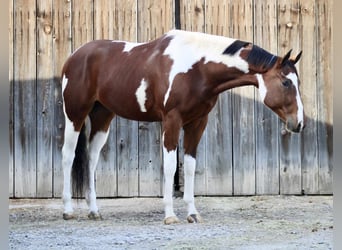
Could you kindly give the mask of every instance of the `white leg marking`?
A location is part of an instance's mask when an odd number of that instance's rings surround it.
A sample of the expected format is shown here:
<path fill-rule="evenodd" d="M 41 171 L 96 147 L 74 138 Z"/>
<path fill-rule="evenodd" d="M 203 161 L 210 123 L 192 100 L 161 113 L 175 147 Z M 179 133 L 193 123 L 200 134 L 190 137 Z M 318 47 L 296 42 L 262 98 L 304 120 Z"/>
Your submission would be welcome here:
<path fill-rule="evenodd" d="M 291 80 L 294 85 L 296 89 L 296 99 L 298 108 L 297 115 L 297 122 L 303 126 L 301 126 L 303 129 L 304 121 L 304 110 L 302 101 L 300 95 L 298 83 L 298 78 L 296 74 L 294 73 L 289 73 L 286 77 Z"/>
<path fill-rule="evenodd" d="M 266 89 L 265 83 L 261 74 L 255 74 L 258 81 L 258 86 L 260 97 L 262 101 L 263 102 L 264 102 L 267 92 L 267 87 Z"/>
<path fill-rule="evenodd" d="M 164 193 L 163 200 L 165 207 L 165 218 L 171 217 L 176 215 L 175 214 L 173 208 L 173 183 L 174 175 L 176 171 L 176 151 L 172 150 L 168 152 L 166 148 L 164 147 L 163 147 L 164 169 Z"/>
<path fill-rule="evenodd" d="M 197 214 L 198 214 L 198 212 L 195 206 L 194 197 L 194 181 L 195 173 L 196 161 L 193 157 L 189 155 L 185 155 L 184 158 L 184 198 L 183 196 L 184 201 L 188 204 L 188 215 Z"/>
<path fill-rule="evenodd" d="M 141 112 L 147 112 L 145 105 L 146 99 L 147 101 L 146 91 L 148 87 L 148 82 L 144 79 L 143 78 L 140 85 L 137 89 L 135 94 L 137 99 L 137 101 L 140 107 Z"/>
<path fill-rule="evenodd" d="M 68 118 L 65 111 L 65 106 L 63 103 L 63 108 L 65 119 L 64 142 L 62 149 L 62 158 L 63 174 L 64 178 L 63 183 L 63 193 L 64 213 L 71 215 L 73 212 L 71 197 L 72 197 L 71 190 L 71 170 L 73 161 L 75 154 L 75 150 L 79 134 L 79 132 L 75 132 L 73 124 Z M 62 82 L 62 90 L 64 93 L 68 80 L 64 74 Z"/>
<path fill-rule="evenodd" d="M 107 132 L 97 132 L 92 139 L 89 146 L 89 178 L 89 190 L 87 190 L 86 195 L 86 199 L 90 212 L 94 212 L 96 215 L 98 212 L 98 208 L 96 202 L 95 180 L 95 172 L 100 152 L 107 139 L 109 133 L 109 129 Z"/>
<path fill-rule="evenodd" d="M 73 211 L 71 199 L 72 196 L 71 191 L 71 170 L 75 154 L 75 150 L 79 134 L 79 132 L 74 131 L 74 128 L 72 122 L 66 117 L 65 125 L 64 140 L 64 144 L 62 150 L 62 161 L 64 178 L 63 193 L 64 213 L 71 214 L 72 214 Z"/>

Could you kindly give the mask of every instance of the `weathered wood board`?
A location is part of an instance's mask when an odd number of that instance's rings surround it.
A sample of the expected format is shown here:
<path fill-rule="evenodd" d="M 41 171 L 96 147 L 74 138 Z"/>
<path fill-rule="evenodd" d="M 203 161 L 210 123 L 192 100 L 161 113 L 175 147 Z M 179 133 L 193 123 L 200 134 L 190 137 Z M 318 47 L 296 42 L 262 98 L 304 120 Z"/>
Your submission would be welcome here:
<path fill-rule="evenodd" d="M 329 0 L 316 1 L 293 0 L 263 1 L 241 0 L 189 0 L 130 0 L 126 1 L 86 0 L 65 1 L 41 0 L 12 0 L 9 5 L 10 19 L 9 25 L 10 45 L 9 49 L 11 90 L 10 105 L 10 136 L 9 197 L 61 197 L 63 174 L 61 162 L 64 122 L 60 76 L 62 65 L 70 54 L 81 45 L 94 39 L 110 39 L 143 42 L 152 40 L 173 28 L 222 35 L 252 42 L 275 54 L 283 55 L 291 48 L 294 55 L 303 49 L 303 55 L 298 65 L 301 82 L 300 88 L 307 117 L 306 130 L 301 134 L 291 134 L 281 135 L 282 124 L 277 117 L 261 103 L 258 90 L 252 87 L 245 87 L 227 91 L 220 96 L 217 104 L 210 114 L 207 128 L 198 147 L 195 189 L 196 195 L 328 194 L 332 194 L 333 117 L 332 112 L 332 19 L 330 14 L 333 4 Z M 101 152 L 96 174 L 96 188 L 98 197 L 161 196 L 163 187 L 161 123 L 132 122 L 116 116 L 112 121 L 108 140 Z M 183 190 L 183 149 L 181 144 L 178 151 L 177 189 Z"/>

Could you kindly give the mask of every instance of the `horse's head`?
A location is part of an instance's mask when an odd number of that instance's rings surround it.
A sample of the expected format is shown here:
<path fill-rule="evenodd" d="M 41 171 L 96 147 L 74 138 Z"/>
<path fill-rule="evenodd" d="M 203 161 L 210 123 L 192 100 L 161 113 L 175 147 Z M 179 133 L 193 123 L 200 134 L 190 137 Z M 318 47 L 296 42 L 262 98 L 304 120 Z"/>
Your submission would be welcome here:
<path fill-rule="evenodd" d="M 279 58 L 273 67 L 264 73 L 262 74 L 257 74 L 260 94 L 264 104 L 274 111 L 286 125 L 286 130 L 293 132 L 301 132 L 305 126 L 304 121 L 304 111 L 299 88 L 300 81 L 298 75 L 295 65 L 301 57 L 301 52 L 297 55 L 295 59 L 290 59 L 291 49 L 283 58 Z"/>

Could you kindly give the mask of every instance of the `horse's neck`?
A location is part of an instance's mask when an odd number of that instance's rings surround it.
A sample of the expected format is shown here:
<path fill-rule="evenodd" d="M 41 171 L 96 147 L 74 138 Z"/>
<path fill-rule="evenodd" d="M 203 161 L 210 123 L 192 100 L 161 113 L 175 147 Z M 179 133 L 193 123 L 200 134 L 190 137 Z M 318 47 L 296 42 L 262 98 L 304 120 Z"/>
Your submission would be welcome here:
<path fill-rule="evenodd" d="M 212 93 L 216 95 L 229 89 L 244 86 L 252 85 L 258 87 L 258 81 L 256 75 L 252 72 L 245 73 L 241 71 L 234 67 L 229 67 L 228 69 L 225 65 L 214 63 L 208 63 L 210 64 L 205 64 L 203 68 L 202 67 L 202 72 L 204 72 L 212 90 Z"/>
<path fill-rule="evenodd" d="M 247 86 L 253 86 L 258 87 L 258 82 L 257 78 L 255 74 L 247 73 L 246 74 L 242 74 L 233 79 L 228 80 L 217 83 L 216 84 L 213 90 L 214 95 L 215 94 L 219 94 L 227 90 L 238 87 Z"/>

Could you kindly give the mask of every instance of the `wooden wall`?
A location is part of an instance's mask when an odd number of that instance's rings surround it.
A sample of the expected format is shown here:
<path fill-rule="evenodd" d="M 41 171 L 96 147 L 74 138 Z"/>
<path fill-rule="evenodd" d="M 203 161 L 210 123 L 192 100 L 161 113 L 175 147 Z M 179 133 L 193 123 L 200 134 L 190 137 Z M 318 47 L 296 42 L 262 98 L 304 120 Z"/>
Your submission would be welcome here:
<path fill-rule="evenodd" d="M 195 185 L 196 195 L 326 194 L 332 194 L 332 139 L 333 135 L 332 104 L 332 38 L 331 1 L 319 0 L 157 0 L 11 0 L 10 5 L 9 39 L 11 95 L 10 140 L 9 197 L 60 197 L 62 188 L 61 148 L 63 141 L 64 118 L 62 112 L 60 73 L 63 64 L 69 54 L 82 44 L 90 40 L 107 38 L 142 42 L 152 40 L 173 28 L 177 28 L 233 37 L 253 42 L 275 54 L 284 55 L 291 47 L 296 54 L 303 49 L 303 55 L 299 65 L 303 102 L 308 119 L 305 131 L 298 135 L 280 135 L 282 125 L 277 117 L 260 102 L 258 93 L 253 87 L 245 87 L 227 91 L 220 96 L 218 104 L 211 113 L 208 126 L 199 146 Z M 98 197 L 162 196 L 162 157 L 160 123 L 131 122 L 117 117 L 112 121 L 109 139 L 102 151 L 96 174 L 97 180 L 96 185 Z M 180 145 L 176 186 L 182 190 L 183 181 L 182 177 L 183 151 Z"/>

